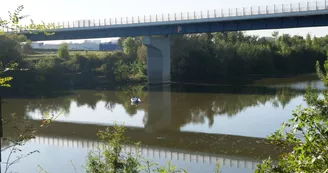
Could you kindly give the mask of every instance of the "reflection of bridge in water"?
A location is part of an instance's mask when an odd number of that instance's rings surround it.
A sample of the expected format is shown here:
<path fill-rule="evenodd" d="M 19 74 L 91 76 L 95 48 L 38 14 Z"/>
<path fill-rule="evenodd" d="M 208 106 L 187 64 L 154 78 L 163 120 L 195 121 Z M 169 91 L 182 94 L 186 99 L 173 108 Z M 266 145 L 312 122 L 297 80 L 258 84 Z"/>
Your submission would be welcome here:
<path fill-rule="evenodd" d="M 221 166 L 235 168 L 240 168 L 255 169 L 257 164 L 261 162 L 251 159 L 242 157 L 236 157 L 225 155 L 211 154 L 209 153 L 193 152 L 176 149 L 163 148 L 153 147 L 148 147 L 142 146 L 138 149 L 143 157 L 155 159 L 160 158 L 158 159 L 170 160 L 172 161 L 177 160 L 187 162 L 191 162 L 201 164 L 215 164 L 217 161 Z M 92 149 L 96 150 L 101 144 L 101 142 L 93 140 L 74 139 L 68 138 L 56 137 L 36 136 L 36 138 L 31 140 L 30 143 L 44 144 L 53 146 L 73 148 L 81 148 Z M 122 148 L 125 153 L 130 152 L 134 154 L 137 150 L 136 146 L 126 145 Z"/>
<path fill-rule="evenodd" d="M 171 150 L 187 151 L 197 153 L 211 153 L 215 155 L 227 155 L 230 157 L 244 158 L 244 160 L 258 160 L 270 156 L 274 158 L 277 157 L 277 150 L 271 145 L 266 143 L 264 139 L 258 138 L 239 136 L 219 134 L 212 134 L 189 132 L 174 132 L 166 131 L 149 133 L 144 128 L 126 127 L 124 135 L 134 141 L 140 141 L 143 146 L 154 148 L 168 148 Z M 38 136 L 44 137 L 48 141 L 57 141 L 58 145 L 59 141 L 65 139 L 66 141 L 64 146 L 67 145 L 69 140 L 75 141 L 75 144 L 84 141 L 92 141 L 92 145 L 88 144 L 88 142 L 84 142 L 83 146 L 88 146 L 86 145 L 94 146 L 98 140 L 96 134 L 98 130 L 106 128 L 106 126 L 90 124 L 79 124 L 63 122 L 53 122 L 53 124 L 39 132 Z M 14 137 L 15 133 L 12 129 L 4 127 L 4 137 Z M 32 120 L 32 123 L 36 126 L 40 125 L 42 121 Z"/>
<path fill-rule="evenodd" d="M 171 98 L 171 90 L 169 85 L 165 86 L 153 87 L 148 90 L 148 99 L 143 106 L 146 106 L 144 128 L 136 127 L 126 127 L 125 136 L 129 137 L 132 141 L 140 141 L 142 145 L 142 155 L 154 158 L 180 160 L 191 162 L 204 163 L 214 163 L 217 161 L 226 167 L 247 168 L 254 169 L 259 160 L 269 157 L 276 158 L 278 154 L 277 149 L 271 145 L 265 143 L 264 139 L 259 138 L 219 134 L 211 134 L 191 132 L 180 132 L 181 125 L 185 120 L 177 122 L 177 116 L 182 113 L 186 113 L 191 114 L 191 112 L 185 111 L 174 103 L 179 99 L 177 98 Z M 39 133 L 36 139 L 32 140 L 31 142 L 43 144 L 52 145 L 63 147 L 93 148 L 99 144 L 96 134 L 98 130 L 106 128 L 106 125 L 94 124 L 83 124 L 55 121 L 52 125 Z M 4 129 L 4 137 L 14 137 L 12 129 Z M 5 111 L 16 110 L 18 106 L 13 104 L 8 104 Z M 41 123 L 40 120 L 35 119 L 31 122 L 38 127 Z M 20 106 L 21 114 L 25 114 L 26 106 Z M 185 104 L 189 104 L 193 101 L 188 102 L 189 98 L 181 98 L 185 100 Z M 219 101 L 225 99 L 224 95 L 220 97 Z M 128 150 L 133 149 L 133 147 L 126 146 Z M 26 105 L 25 101 L 20 105 Z"/>

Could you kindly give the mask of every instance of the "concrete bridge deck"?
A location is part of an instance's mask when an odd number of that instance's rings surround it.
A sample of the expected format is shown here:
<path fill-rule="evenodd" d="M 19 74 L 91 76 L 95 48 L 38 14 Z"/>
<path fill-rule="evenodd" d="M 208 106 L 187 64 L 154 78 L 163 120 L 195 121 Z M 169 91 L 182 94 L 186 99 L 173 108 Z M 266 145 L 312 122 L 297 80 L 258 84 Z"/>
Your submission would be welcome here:
<path fill-rule="evenodd" d="M 58 29 L 49 31 L 55 31 L 56 35 L 44 35 L 43 33 L 35 34 L 31 34 L 27 31 L 22 31 L 30 40 L 35 41 L 54 40 L 77 39 L 116 37 L 141 36 L 163 35 L 182 34 L 200 33 L 209 32 L 236 31 L 247 30 L 272 29 L 302 27 L 328 26 L 327 17 L 328 13 L 327 0 L 312 2 L 302 2 L 286 4 L 259 6 L 243 8 L 222 9 L 218 9 L 196 12 L 184 12 L 172 14 L 166 14 L 148 15 L 132 17 L 125 17 L 90 20 L 81 20 L 61 22 L 54 22 Z"/>

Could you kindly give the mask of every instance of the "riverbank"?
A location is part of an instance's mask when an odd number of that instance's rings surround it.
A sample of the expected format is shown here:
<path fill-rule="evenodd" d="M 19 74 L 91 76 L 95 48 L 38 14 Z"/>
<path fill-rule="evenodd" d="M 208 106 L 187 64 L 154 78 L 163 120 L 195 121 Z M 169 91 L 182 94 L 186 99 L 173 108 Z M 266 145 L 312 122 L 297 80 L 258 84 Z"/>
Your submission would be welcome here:
<path fill-rule="evenodd" d="M 250 83 L 244 84 L 240 84 L 237 86 L 267 86 L 281 84 L 288 84 L 297 82 L 301 82 L 319 80 L 316 73 L 309 73 L 311 74 L 294 75 L 290 75 L 282 77 L 274 77 L 268 78 L 270 77 L 259 79 L 250 80 Z M 204 83 L 190 82 L 186 82 L 172 81 L 171 84 L 177 84 L 190 85 L 209 86 L 221 86 L 228 87 L 233 85 L 231 84 L 226 84 L 208 83 Z"/>
<path fill-rule="evenodd" d="M 307 74 L 315 73 L 315 65 L 318 60 L 322 64 L 326 57 L 326 52 L 325 45 L 320 44 L 326 42 L 326 37 L 316 38 L 284 35 L 276 35 L 270 38 L 260 38 L 256 36 L 247 35 L 242 32 L 230 32 L 226 33 L 200 34 L 190 36 L 172 36 L 171 51 L 171 81 L 177 83 L 233 85 L 270 85 L 272 81 L 267 78 L 284 78 L 297 76 Z M 132 38 L 120 38 L 119 41 L 122 51 L 105 52 L 99 51 L 70 51 L 67 49 L 61 49 L 56 52 L 37 52 L 27 55 L 24 61 L 29 68 L 43 73 L 55 71 L 58 73 L 93 73 L 97 76 L 103 76 L 112 83 L 116 83 L 122 81 L 128 82 L 131 80 L 135 81 L 141 78 L 146 79 L 147 71 L 146 47 L 142 44 L 140 36 Z"/>
<path fill-rule="evenodd" d="M 49 80 L 36 82 L 34 79 L 36 74 L 29 72 L 21 72 L 9 74 L 8 75 L 14 76 L 14 80 L 11 83 L 12 87 L 8 88 L 4 87 L 0 88 L 0 95 L 4 98 L 35 97 L 50 96 L 54 93 L 62 92 L 63 93 L 69 94 L 68 92 L 76 90 L 84 90 L 115 91 L 139 91 L 137 92 L 146 91 L 152 91 L 153 89 L 147 85 L 147 81 L 130 81 L 118 83 L 112 83 L 105 78 L 98 77 L 98 79 L 89 76 L 77 75 L 77 77 L 72 79 L 72 77 L 55 76 L 48 78 Z M 253 82 L 256 84 L 238 85 L 209 84 L 178 82 L 171 82 L 169 86 L 171 92 L 206 93 L 242 93 L 255 94 L 268 93 L 275 94 L 280 91 L 270 86 L 275 85 L 286 85 L 296 83 L 305 83 L 317 81 L 317 77 L 311 73 L 307 75 L 301 75 L 285 78 L 269 78 Z M 296 92 L 304 92 L 304 87 Z"/>

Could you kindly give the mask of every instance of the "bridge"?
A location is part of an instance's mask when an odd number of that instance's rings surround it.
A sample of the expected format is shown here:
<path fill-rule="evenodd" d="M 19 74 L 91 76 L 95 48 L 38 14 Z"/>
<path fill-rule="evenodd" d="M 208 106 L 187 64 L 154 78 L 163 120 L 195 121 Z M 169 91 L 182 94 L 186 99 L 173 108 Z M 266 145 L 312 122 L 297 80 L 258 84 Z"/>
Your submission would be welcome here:
<path fill-rule="evenodd" d="M 170 82 L 170 36 L 176 34 L 208 33 L 215 32 L 268 29 L 277 29 L 303 27 L 328 26 L 328 11 L 327 0 L 322 1 L 293 3 L 289 4 L 272 5 L 243 8 L 212 10 L 197 12 L 193 12 L 144 16 L 113 18 L 98 20 L 82 20 L 67 22 L 58 22 L 57 24 L 59 29 L 55 30 L 48 30 L 56 33 L 53 35 L 46 35 L 42 33 L 37 34 L 26 31 L 22 31 L 30 40 L 35 41 L 58 40 L 99 38 L 114 37 L 145 36 L 142 41 L 147 48 L 147 71 L 149 84 L 164 84 Z"/>
<path fill-rule="evenodd" d="M 213 32 L 236 31 L 249 30 L 272 29 L 277 29 L 303 27 L 328 26 L 328 11 L 327 0 L 323 1 L 304 2 L 285 4 L 260 6 L 243 8 L 225 9 L 218 9 L 196 12 L 184 12 L 172 14 L 161 14 L 145 16 L 129 17 L 113 18 L 93 20 L 83 20 L 60 22 L 54 23 L 59 29 L 48 31 L 55 31 L 56 35 L 32 34 L 25 32 L 26 36 L 33 41 L 59 40 L 76 39 L 88 39 L 95 38 L 118 37 L 148 36 L 161 35 L 186 34 Z"/>

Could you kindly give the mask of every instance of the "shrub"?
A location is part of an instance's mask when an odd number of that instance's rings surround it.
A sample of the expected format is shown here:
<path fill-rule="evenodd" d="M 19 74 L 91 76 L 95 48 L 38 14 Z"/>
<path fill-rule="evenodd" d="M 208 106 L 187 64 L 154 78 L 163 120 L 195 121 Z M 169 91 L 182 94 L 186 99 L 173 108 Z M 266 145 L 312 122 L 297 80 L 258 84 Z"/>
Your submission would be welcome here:
<path fill-rule="evenodd" d="M 63 43 L 59 45 L 58 51 L 57 54 L 58 52 L 58 57 L 64 59 L 69 59 L 70 55 L 69 54 L 68 44 L 67 43 Z"/>
<path fill-rule="evenodd" d="M 293 118 L 289 120 L 289 122 L 283 124 L 280 130 L 277 131 L 268 137 L 269 141 L 281 147 L 292 147 L 292 151 L 281 155 L 277 165 L 273 165 L 271 159 L 264 160 L 262 164 L 258 166 L 257 173 L 264 173 L 268 172 L 285 173 L 303 172 L 305 173 L 324 172 L 328 172 L 328 118 L 327 114 L 328 94 L 327 90 L 322 91 L 323 98 L 319 98 L 318 91 L 309 87 L 304 97 L 309 107 L 302 109 L 300 105 L 293 113 Z M 319 62 L 317 62 L 317 72 L 319 77 L 327 88 L 328 86 L 328 60 L 324 64 L 325 72 L 324 74 L 320 68 Z"/>
<path fill-rule="evenodd" d="M 62 65 L 63 60 L 58 58 L 48 57 L 50 58 L 45 58 L 40 60 L 36 63 L 34 67 L 35 69 L 36 70 L 44 74 L 47 73 L 55 73 L 63 71 L 61 70 L 63 69 L 61 63 Z"/>
<path fill-rule="evenodd" d="M 26 42 L 22 45 L 21 50 L 22 48 L 22 53 L 27 54 L 32 54 L 33 53 L 33 49 L 31 45 L 31 42 L 29 41 L 27 42 Z"/>

